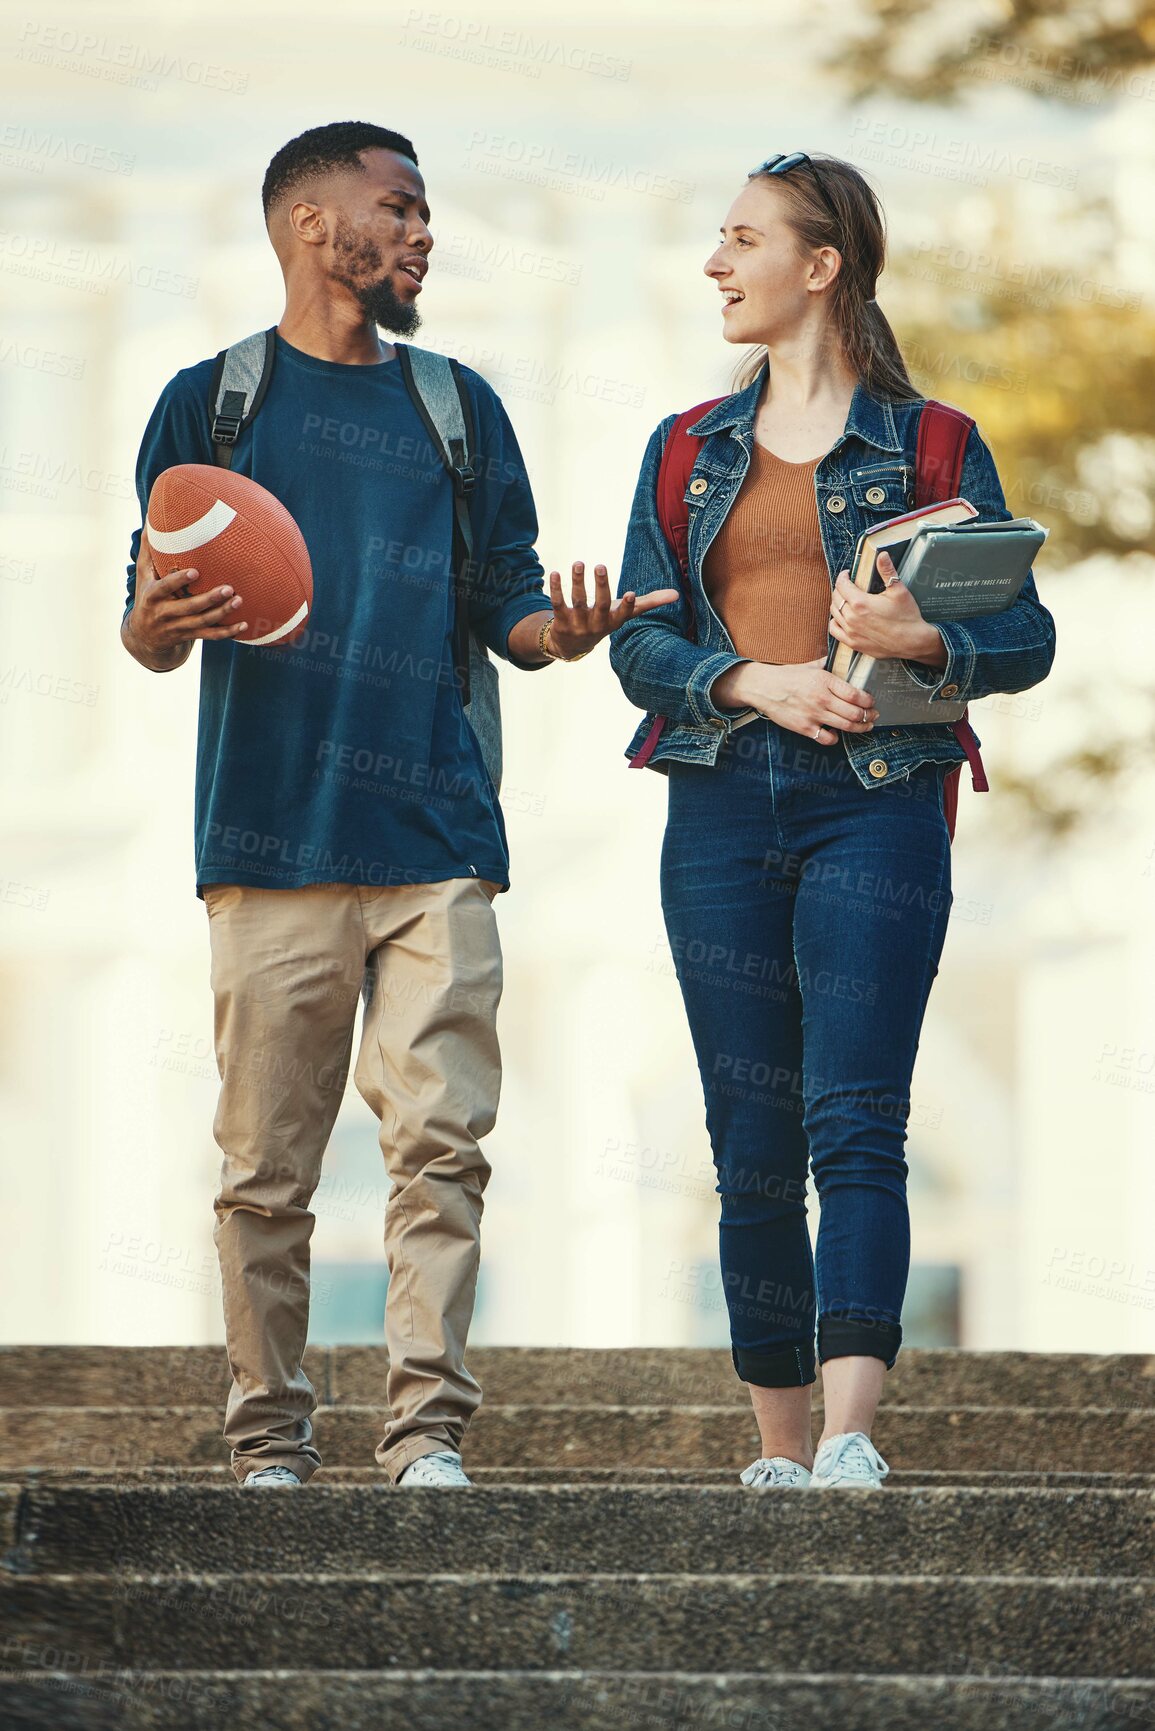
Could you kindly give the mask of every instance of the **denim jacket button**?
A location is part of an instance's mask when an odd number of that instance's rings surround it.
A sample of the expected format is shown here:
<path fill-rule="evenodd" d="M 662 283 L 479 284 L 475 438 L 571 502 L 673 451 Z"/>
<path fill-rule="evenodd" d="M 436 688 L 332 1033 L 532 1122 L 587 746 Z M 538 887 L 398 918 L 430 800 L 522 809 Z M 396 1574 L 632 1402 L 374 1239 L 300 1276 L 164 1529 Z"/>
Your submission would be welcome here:
<path fill-rule="evenodd" d="M 885 490 L 880 487 L 874 486 L 867 489 L 865 496 L 866 501 L 873 505 L 881 504 L 885 498 Z"/>
<path fill-rule="evenodd" d="M 836 494 L 831 496 L 826 503 L 826 507 L 827 511 L 833 514 L 838 514 L 845 510 L 846 506 L 846 501 L 844 497 Z"/>
<path fill-rule="evenodd" d="M 870 775 L 877 779 L 884 777 L 888 774 L 888 764 L 885 759 L 877 758 L 870 761 L 868 767 Z"/>
<path fill-rule="evenodd" d="M 699 496 L 707 490 L 709 484 L 707 480 L 699 476 L 690 482 L 689 491 L 693 496 Z"/>
<path fill-rule="evenodd" d="M 958 684 L 954 682 L 941 686 L 939 695 L 942 697 L 952 697 L 957 695 L 959 689 Z"/>

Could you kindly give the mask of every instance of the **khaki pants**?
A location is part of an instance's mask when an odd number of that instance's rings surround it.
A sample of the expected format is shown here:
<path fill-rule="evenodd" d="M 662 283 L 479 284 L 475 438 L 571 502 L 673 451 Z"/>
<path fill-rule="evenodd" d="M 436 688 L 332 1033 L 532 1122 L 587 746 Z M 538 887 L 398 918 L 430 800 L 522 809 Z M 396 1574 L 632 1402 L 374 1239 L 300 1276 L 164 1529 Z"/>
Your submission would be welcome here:
<path fill-rule="evenodd" d="M 346 1083 L 358 1000 L 371 981 L 354 1078 L 375 1114 L 391 1189 L 385 1208 L 384 1243 L 390 1277 L 385 1312 L 390 1417 L 375 1458 L 392 1482 L 419 1455 L 460 1445 L 482 1391 L 462 1362 L 476 1290 L 483 1195 L 491 1169 L 477 1144 L 495 1123 L 500 1086 L 496 1012 L 502 989 L 502 959 L 492 901 L 498 885 L 471 878 L 377 889 L 327 883 L 288 890 L 235 885 L 204 885 L 211 945 L 216 1054 L 222 1084 L 213 1132 L 224 1156 L 215 1212 L 229 1362 L 233 1377 L 224 1431 L 237 1479 L 267 1465 L 286 1465 L 306 1481 L 322 1462 L 311 1439 L 315 1392 L 301 1368 L 308 1328 L 310 1204 Z"/>

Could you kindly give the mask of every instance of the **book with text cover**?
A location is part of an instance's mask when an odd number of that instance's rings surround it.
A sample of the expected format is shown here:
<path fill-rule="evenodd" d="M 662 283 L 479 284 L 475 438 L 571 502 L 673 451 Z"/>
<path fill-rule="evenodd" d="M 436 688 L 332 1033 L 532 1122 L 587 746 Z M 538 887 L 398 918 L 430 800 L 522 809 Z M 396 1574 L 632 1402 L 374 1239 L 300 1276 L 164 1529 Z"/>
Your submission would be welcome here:
<path fill-rule="evenodd" d="M 915 596 L 924 619 L 933 623 L 1005 611 L 1015 602 L 1048 531 L 1029 517 L 1000 523 L 961 522 L 945 527 L 921 527 L 912 539 L 899 569 L 899 576 Z M 873 657 L 857 652 L 846 677 L 851 685 L 874 696 L 880 725 L 954 721 L 963 717 L 967 703 L 931 702 L 928 691 L 913 678 L 902 659 Z"/>
<path fill-rule="evenodd" d="M 947 525 L 965 521 L 977 515 L 976 508 L 963 498 L 954 499 L 926 506 L 876 524 L 860 535 L 849 566 L 851 581 L 857 586 L 871 592 L 880 591 L 886 584 L 877 571 L 877 560 L 879 552 L 887 550 L 898 569 L 915 533 L 923 526 Z M 855 651 L 832 637 L 827 657 L 826 670 L 847 679 Z"/>

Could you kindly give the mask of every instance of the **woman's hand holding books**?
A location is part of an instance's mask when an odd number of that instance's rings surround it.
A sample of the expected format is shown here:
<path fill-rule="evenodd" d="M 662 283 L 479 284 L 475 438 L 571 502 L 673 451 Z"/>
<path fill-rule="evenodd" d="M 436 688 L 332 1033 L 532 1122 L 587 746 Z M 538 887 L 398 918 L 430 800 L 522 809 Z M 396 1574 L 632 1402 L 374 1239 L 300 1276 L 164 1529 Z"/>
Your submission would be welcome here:
<path fill-rule="evenodd" d="M 925 620 L 913 593 L 900 578 L 889 552 L 879 552 L 876 569 L 885 581 L 885 587 L 873 593 L 855 586 L 847 569 L 840 572 L 835 584 L 829 624 L 830 634 L 850 649 L 878 658 L 909 659 L 939 668 L 946 666 L 946 648 L 939 630 Z"/>

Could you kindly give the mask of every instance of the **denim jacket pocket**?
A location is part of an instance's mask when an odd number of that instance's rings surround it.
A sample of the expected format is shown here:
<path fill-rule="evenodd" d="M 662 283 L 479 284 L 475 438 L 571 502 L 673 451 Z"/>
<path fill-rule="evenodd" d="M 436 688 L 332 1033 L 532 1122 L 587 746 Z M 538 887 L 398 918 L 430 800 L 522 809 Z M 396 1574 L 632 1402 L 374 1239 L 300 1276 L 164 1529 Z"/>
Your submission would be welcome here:
<path fill-rule="evenodd" d="M 869 525 L 904 513 L 913 507 L 913 469 L 909 463 L 889 460 L 850 468 L 846 484 L 854 503 Z"/>

